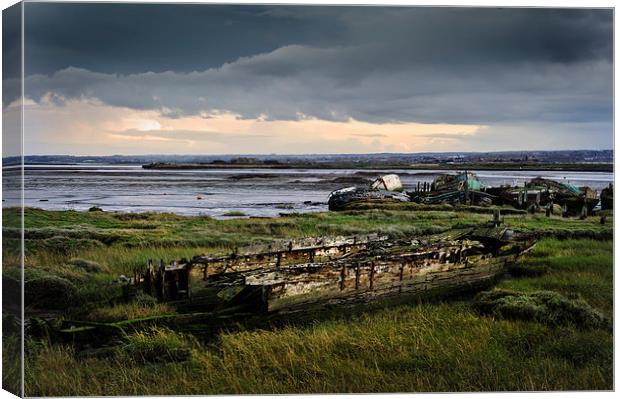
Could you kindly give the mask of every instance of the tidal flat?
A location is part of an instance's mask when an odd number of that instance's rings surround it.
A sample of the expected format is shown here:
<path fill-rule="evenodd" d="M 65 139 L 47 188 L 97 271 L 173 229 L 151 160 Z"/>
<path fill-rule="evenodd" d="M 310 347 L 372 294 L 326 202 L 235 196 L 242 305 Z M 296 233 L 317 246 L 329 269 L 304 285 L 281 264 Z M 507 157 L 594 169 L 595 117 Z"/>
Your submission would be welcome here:
<path fill-rule="evenodd" d="M 492 208 L 408 205 L 379 209 L 359 209 L 342 212 L 292 213 L 285 217 L 219 220 L 204 216 L 185 216 L 169 213 L 133 213 L 53 211 L 30 208 L 24 210 L 25 286 L 44 287 L 26 308 L 26 391 L 27 396 L 254 393 L 507 391 L 522 390 L 613 390 L 613 335 L 610 327 L 613 315 L 613 214 L 609 211 L 604 226 L 594 216 L 583 220 L 519 212 L 503 214 L 504 224 L 514 230 L 534 232 L 540 236 L 539 242 L 494 289 L 519 294 L 491 312 L 481 310 L 479 297 L 472 295 L 397 304 L 383 302 L 353 311 L 332 310 L 309 322 L 293 322 L 258 328 L 244 326 L 219 332 L 215 338 L 203 339 L 198 335 L 157 325 L 128 333 L 104 351 L 84 350 L 69 342 L 60 342 L 42 331 L 60 319 L 86 319 L 96 323 L 175 314 L 175 304 L 159 303 L 143 296 L 129 303 L 119 302 L 120 287 L 113 282 L 120 274 L 130 275 L 135 268 L 144 268 L 148 259 L 174 260 L 203 253 L 227 253 L 234 247 L 281 238 L 378 233 L 395 238 L 408 238 L 438 233 L 491 220 Z M 3 278 L 18 278 L 20 209 L 3 209 Z M 581 317 L 560 317 L 567 308 Z M 3 357 L 5 370 L 12 367 L 11 357 Z M 53 289 L 54 295 L 45 295 L 45 287 Z M 548 302 L 535 301 L 543 296 Z"/>
<path fill-rule="evenodd" d="M 388 170 L 355 168 L 319 169 L 274 169 L 258 168 L 184 169 L 143 169 L 140 165 L 94 164 L 76 164 L 72 165 L 24 165 L 24 206 L 53 210 L 71 210 L 84 211 L 94 207 L 113 212 L 165 212 L 191 216 L 208 216 L 224 220 L 237 215 L 274 217 L 287 212 L 320 212 L 328 210 L 327 201 L 331 191 L 350 186 L 369 186 L 378 176 L 388 173 L 399 174 L 405 190 L 414 190 L 418 184 L 431 183 L 438 175 L 463 169 L 447 169 L 428 168 L 415 170 L 394 168 Z M 569 182 L 578 186 L 587 186 L 599 192 L 613 182 L 613 173 L 609 171 L 595 171 L 584 169 L 579 171 L 561 170 L 544 170 L 544 164 L 541 168 L 513 171 L 468 169 L 475 172 L 484 184 L 494 188 L 503 185 L 520 185 L 538 176 L 562 182 Z M 16 169 L 3 170 L 3 207 L 21 206 L 20 172 Z"/>

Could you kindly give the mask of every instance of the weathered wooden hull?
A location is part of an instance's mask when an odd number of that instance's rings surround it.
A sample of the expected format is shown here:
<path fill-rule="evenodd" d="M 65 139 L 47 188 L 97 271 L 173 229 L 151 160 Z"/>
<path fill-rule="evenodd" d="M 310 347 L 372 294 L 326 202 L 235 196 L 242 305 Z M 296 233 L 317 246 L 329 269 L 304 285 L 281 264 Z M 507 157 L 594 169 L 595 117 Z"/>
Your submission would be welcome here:
<path fill-rule="evenodd" d="M 448 203 L 453 205 L 468 204 L 478 206 L 488 206 L 493 204 L 495 197 L 485 192 L 471 190 L 467 192 L 462 190 L 443 192 L 431 192 L 427 193 L 413 192 L 409 194 L 413 202 L 421 203 L 431 205 L 435 204 Z"/>
<path fill-rule="evenodd" d="M 493 257 L 485 259 L 473 259 L 469 262 L 416 264 L 400 264 L 396 262 L 380 262 L 353 267 L 344 267 L 340 269 L 305 271 L 298 274 L 286 273 L 285 281 L 262 285 L 265 289 L 263 309 L 269 312 L 289 310 L 321 302 L 336 304 L 363 302 L 395 296 L 418 296 L 448 294 L 458 291 L 464 291 L 484 286 L 506 273 L 508 265 L 514 263 L 514 257 Z M 248 279 L 250 285 L 259 281 Z M 312 278 L 312 273 L 318 277 Z"/>
<path fill-rule="evenodd" d="M 544 208 L 551 203 L 566 207 L 568 213 L 572 215 L 579 215 L 582 211 L 583 206 L 585 205 L 589 215 L 600 200 L 595 197 L 590 197 L 578 196 L 562 193 L 552 193 L 553 197 L 549 196 L 551 192 L 537 189 L 532 189 L 525 192 L 520 189 L 514 189 L 496 188 L 488 191 L 496 193 L 498 200 L 495 202 L 500 205 L 508 205 L 513 206 L 518 209 L 526 209 L 534 205 Z"/>
<path fill-rule="evenodd" d="M 332 211 L 336 211 L 345 210 L 348 205 L 358 202 L 375 202 L 379 203 L 394 202 L 409 202 L 410 200 L 408 195 L 400 192 L 374 189 L 365 189 L 352 187 L 346 189 L 338 190 L 331 193 L 328 199 L 328 208 Z"/>
<path fill-rule="evenodd" d="M 272 322 L 313 319 L 326 309 L 367 309 L 384 303 L 407 302 L 414 298 L 444 297 L 480 289 L 489 285 L 509 270 L 511 265 L 535 243 L 535 237 L 516 236 L 508 229 L 488 226 L 455 230 L 428 237 L 418 237 L 407 240 L 389 240 L 384 236 L 326 237 L 274 242 L 270 244 L 237 250 L 226 256 L 198 255 L 190 261 L 183 260 L 160 266 L 156 272 L 150 264 L 143 276 L 135 279 L 136 285 L 163 301 L 174 301 L 178 313 L 110 323 L 65 321 L 56 338 L 86 345 L 103 344 L 129 331 L 136 331 L 152 325 L 163 325 L 209 338 L 218 331 L 241 325 L 265 326 Z M 180 298 L 170 294 L 182 292 L 186 283 L 187 295 Z M 160 284 L 152 284 L 154 275 L 161 278 Z M 197 289 L 196 296 L 189 292 L 191 286 Z"/>
<path fill-rule="evenodd" d="M 291 311 L 309 305 L 320 303 L 342 304 L 369 301 L 379 297 L 402 295 L 422 296 L 443 291 L 448 294 L 455 290 L 471 289 L 488 283 L 505 273 L 507 269 L 534 241 L 526 239 L 517 241 L 504 238 L 505 229 L 487 229 L 484 236 L 476 236 L 475 231 L 461 232 L 459 237 L 450 240 L 437 236 L 428 241 L 369 241 L 351 245 L 348 250 L 342 247 L 322 248 L 328 255 L 312 261 L 305 260 L 300 252 L 276 253 L 277 261 L 273 262 L 274 252 L 263 257 L 255 255 L 248 263 L 238 263 L 236 258 L 220 264 L 216 270 L 212 269 L 203 276 L 205 286 L 233 293 L 230 299 L 231 303 L 240 304 L 234 293 L 253 299 L 252 309 L 267 312 Z M 264 263 L 255 263 L 261 258 Z"/>

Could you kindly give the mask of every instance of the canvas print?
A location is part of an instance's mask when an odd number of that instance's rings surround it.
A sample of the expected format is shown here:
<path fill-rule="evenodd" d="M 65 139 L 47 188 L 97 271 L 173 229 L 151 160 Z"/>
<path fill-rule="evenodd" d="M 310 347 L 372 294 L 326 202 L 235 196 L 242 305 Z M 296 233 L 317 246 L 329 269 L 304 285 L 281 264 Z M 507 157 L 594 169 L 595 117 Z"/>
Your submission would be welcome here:
<path fill-rule="evenodd" d="M 2 183 L 3 389 L 20 396 L 114 396 L 244 394 L 554 391 L 613 391 L 613 8 L 540 8 L 56 2 L 23 1 L 3 10 L 3 174 Z"/>

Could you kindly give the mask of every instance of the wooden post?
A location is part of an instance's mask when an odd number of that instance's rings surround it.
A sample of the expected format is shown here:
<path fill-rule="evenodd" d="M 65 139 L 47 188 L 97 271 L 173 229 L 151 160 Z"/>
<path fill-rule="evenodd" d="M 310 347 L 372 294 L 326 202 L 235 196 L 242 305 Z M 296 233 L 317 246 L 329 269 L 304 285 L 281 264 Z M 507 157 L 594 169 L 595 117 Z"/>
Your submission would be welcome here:
<path fill-rule="evenodd" d="M 374 280 L 375 266 L 374 262 L 371 262 L 370 277 L 370 282 L 369 287 L 371 291 L 374 287 Z"/>
<path fill-rule="evenodd" d="M 151 295 L 152 295 L 152 269 L 153 271 L 152 263 L 152 259 L 149 259 L 147 264 L 147 268 L 144 277 L 144 283 L 143 290 L 146 294 Z"/>
<path fill-rule="evenodd" d="M 587 208 L 586 201 L 584 197 L 584 202 L 582 206 L 580 219 L 586 219 L 588 215 L 586 214 L 588 213 Z"/>
<path fill-rule="evenodd" d="M 553 211 L 554 205 L 553 197 L 550 201 L 549 205 L 550 211 L 550 215 L 553 215 Z"/>
<path fill-rule="evenodd" d="M 465 171 L 464 193 L 465 198 L 464 201 L 465 206 L 470 204 L 469 198 L 469 194 L 468 177 L 467 171 Z"/>
<path fill-rule="evenodd" d="M 501 223 L 501 213 L 500 209 L 494 209 L 493 214 L 493 223 L 494 227 L 498 227 Z"/>
<path fill-rule="evenodd" d="M 355 274 L 356 272 L 355 281 L 355 289 L 357 290 L 359 287 L 360 269 L 359 261 L 356 265 L 356 267 Z"/>
<path fill-rule="evenodd" d="M 265 313 L 267 313 L 269 309 L 269 296 L 271 292 L 271 286 L 270 286 L 265 285 L 261 286 L 261 297 L 260 312 Z"/>
<path fill-rule="evenodd" d="M 345 286 L 346 268 L 346 267 L 344 264 L 341 269 L 340 276 L 340 291 L 344 290 Z"/>
<path fill-rule="evenodd" d="M 193 267 L 193 265 L 189 264 L 186 266 L 187 274 L 187 297 L 191 299 L 191 270 Z"/>
<path fill-rule="evenodd" d="M 163 302 L 167 299 L 166 292 L 166 282 L 165 269 L 165 265 L 163 259 L 160 259 L 160 267 L 159 267 L 161 283 L 161 298 Z"/>
<path fill-rule="evenodd" d="M 163 260 L 164 259 L 160 260 L 160 265 L 158 269 L 155 274 L 154 282 L 155 294 L 157 298 L 161 301 L 165 300 L 164 299 L 163 290 L 163 271 L 164 269 Z"/>

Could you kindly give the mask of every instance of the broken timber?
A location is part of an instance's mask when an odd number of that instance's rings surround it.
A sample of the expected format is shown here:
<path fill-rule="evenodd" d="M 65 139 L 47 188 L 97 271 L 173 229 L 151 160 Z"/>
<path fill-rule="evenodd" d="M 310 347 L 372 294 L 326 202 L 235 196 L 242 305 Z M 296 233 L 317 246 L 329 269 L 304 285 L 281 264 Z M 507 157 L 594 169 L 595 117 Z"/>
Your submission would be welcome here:
<path fill-rule="evenodd" d="M 306 238 L 294 240 L 281 240 L 268 244 L 256 245 L 235 250 L 232 254 L 223 256 L 213 256 L 203 255 L 195 256 L 191 262 L 192 267 L 200 269 L 200 275 L 204 281 L 210 276 L 225 273 L 248 271 L 259 269 L 280 268 L 292 262 L 298 263 L 304 261 L 311 263 L 320 260 L 328 260 L 341 257 L 354 252 L 366 249 L 369 245 L 373 245 L 387 240 L 387 236 L 380 236 L 375 234 L 347 237 L 340 236 L 334 237 Z"/>

